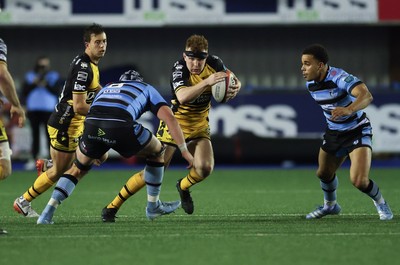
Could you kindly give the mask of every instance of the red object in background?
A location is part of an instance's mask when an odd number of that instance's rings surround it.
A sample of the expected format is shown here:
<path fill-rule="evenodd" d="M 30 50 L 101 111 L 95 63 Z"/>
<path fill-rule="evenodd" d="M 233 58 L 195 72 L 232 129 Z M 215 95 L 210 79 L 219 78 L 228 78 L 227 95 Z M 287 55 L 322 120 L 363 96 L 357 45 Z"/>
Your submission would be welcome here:
<path fill-rule="evenodd" d="M 398 0 L 379 0 L 378 3 L 379 21 L 396 20 L 400 21 L 400 1 Z"/>

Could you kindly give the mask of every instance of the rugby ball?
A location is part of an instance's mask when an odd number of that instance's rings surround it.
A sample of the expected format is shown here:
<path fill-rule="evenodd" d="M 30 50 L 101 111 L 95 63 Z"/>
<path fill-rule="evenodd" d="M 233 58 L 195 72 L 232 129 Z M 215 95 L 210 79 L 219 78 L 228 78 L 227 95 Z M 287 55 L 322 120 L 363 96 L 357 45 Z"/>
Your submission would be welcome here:
<path fill-rule="evenodd" d="M 227 101 L 228 100 L 227 96 L 227 92 L 229 88 L 230 85 L 235 85 L 234 75 L 231 71 L 227 70 L 226 71 L 227 77 L 222 81 L 215 84 L 211 87 L 211 90 L 213 98 L 219 103 L 223 103 Z"/>

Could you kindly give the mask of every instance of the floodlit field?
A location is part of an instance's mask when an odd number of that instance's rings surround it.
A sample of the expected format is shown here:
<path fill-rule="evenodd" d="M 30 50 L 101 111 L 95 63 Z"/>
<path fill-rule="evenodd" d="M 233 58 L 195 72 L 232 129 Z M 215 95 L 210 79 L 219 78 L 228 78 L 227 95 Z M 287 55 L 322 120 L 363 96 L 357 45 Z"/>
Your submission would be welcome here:
<path fill-rule="evenodd" d="M 0 183 L 0 227 L 5 228 L 10 234 L 0 236 L 0 264 L 39 264 L 44 265 L 97 264 L 162 264 L 217 265 L 286 264 L 395 264 L 400 258 L 399 246 L 400 242 L 400 169 L 373 169 L 371 176 L 379 185 L 384 196 L 390 204 L 395 216 L 392 221 L 380 221 L 372 202 L 368 197 L 352 187 L 348 179 L 348 169 L 339 171 L 338 200 L 342 207 L 342 215 L 307 221 L 304 216 L 324 200 L 313 169 L 234 169 L 216 168 L 212 176 L 191 190 L 196 209 L 193 215 L 188 215 L 180 208 L 176 213 L 150 221 L 145 218 L 145 189 L 129 200 L 121 209 L 116 223 L 102 223 L 100 216 L 101 209 L 116 195 L 132 172 L 125 170 L 94 170 L 76 187 L 74 194 L 60 206 L 54 218 L 55 225 L 39 226 L 34 219 L 26 219 L 14 212 L 12 206 L 13 200 L 31 184 L 36 176 L 34 172 L 16 171 L 10 178 Z M 162 200 L 174 200 L 179 198 L 175 186 L 176 180 L 184 175 L 187 171 L 172 169 L 166 172 L 161 195 Z M 33 202 L 34 209 L 41 212 L 50 197 L 52 189 Z"/>

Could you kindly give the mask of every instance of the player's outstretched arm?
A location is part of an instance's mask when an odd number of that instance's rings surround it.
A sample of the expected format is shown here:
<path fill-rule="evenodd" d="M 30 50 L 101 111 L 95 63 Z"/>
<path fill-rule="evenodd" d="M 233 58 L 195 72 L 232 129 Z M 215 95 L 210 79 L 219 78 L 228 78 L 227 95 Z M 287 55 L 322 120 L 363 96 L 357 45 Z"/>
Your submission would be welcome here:
<path fill-rule="evenodd" d="M 158 111 L 157 116 L 160 120 L 164 121 L 168 127 L 169 131 L 169 132 L 175 141 L 179 148 L 183 157 L 189 164 L 188 168 L 192 167 L 193 165 L 193 158 L 192 154 L 188 151 L 183 134 L 178 122 L 173 115 L 172 110 L 167 106 L 162 106 Z"/>
<path fill-rule="evenodd" d="M 0 88 L 2 93 L 7 99 L 11 104 L 11 108 L 10 111 L 11 119 L 14 115 L 18 115 L 18 126 L 21 127 L 24 125 L 25 121 L 25 113 L 23 109 L 20 104 L 20 102 L 17 95 L 15 85 L 12 77 L 9 71 L 8 72 L 7 64 L 3 62 L 0 62 Z"/>

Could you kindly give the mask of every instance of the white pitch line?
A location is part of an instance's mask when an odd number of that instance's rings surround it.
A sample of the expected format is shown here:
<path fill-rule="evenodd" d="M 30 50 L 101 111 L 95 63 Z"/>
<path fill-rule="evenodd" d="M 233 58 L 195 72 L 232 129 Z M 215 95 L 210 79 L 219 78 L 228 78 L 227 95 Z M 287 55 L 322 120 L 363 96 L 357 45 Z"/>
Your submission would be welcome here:
<path fill-rule="evenodd" d="M 216 218 L 221 217 L 299 217 L 306 216 L 307 212 L 302 213 L 276 213 L 254 214 L 249 214 L 245 213 L 241 214 L 229 214 L 225 215 L 217 214 L 197 214 L 193 215 L 181 214 L 172 214 L 167 218 L 194 218 L 203 217 L 201 218 L 214 217 Z M 65 218 L 69 219 L 78 218 L 89 218 L 87 219 L 96 218 L 100 218 L 100 215 L 78 215 L 80 216 L 72 215 L 66 215 L 68 216 L 61 215 L 57 215 L 53 218 L 59 218 L 57 219 Z M 341 213 L 337 215 L 340 219 L 340 216 L 352 216 L 356 217 L 361 216 L 378 216 L 377 213 Z M 118 215 L 119 218 L 145 218 L 145 213 L 138 215 Z M 12 218 L 17 215 L 2 215 L 2 218 Z"/>
<path fill-rule="evenodd" d="M 177 233 L 169 234 L 150 235 L 146 234 L 116 234 L 112 235 L 106 234 L 73 235 L 57 235 L 53 233 L 50 235 L 29 235 L 13 236 L 11 232 L 7 237 L 15 239 L 45 239 L 49 238 L 53 239 L 74 238 L 136 238 L 141 239 L 150 237 L 152 238 L 156 237 L 163 238 L 173 238 L 190 237 L 194 239 L 199 238 L 208 238 L 238 236 L 259 238 L 262 237 L 288 237 L 292 236 L 299 237 L 316 237 L 314 236 L 323 237 L 336 237 L 359 236 L 393 236 L 395 237 L 400 236 L 400 232 L 396 232 L 382 233 L 379 232 L 375 233 L 357 233 L 353 232 L 343 233 L 344 232 L 337 233 L 333 233 L 328 233 L 259 233 L 235 234 L 221 234 L 215 233 L 189 234 L 191 235 Z"/>

